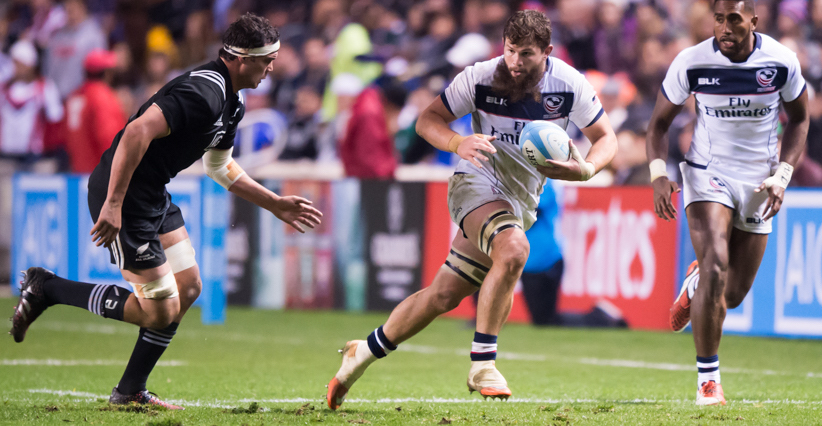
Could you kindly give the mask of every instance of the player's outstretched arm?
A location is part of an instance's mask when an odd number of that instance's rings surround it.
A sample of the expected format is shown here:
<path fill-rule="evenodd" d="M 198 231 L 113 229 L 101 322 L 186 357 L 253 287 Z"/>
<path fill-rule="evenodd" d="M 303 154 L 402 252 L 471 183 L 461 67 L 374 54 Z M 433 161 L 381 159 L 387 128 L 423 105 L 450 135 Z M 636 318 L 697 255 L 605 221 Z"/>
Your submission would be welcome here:
<path fill-rule="evenodd" d="M 416 126 L 416 132 L 438 150 L 448 151 L 458 154 L 461 158 L 469 161 L 477 167 L 482 168 L 480 161 L 488 161 L 487 157 L 479 151 L 483 151 L 493 154 L 497 151 L 491 143 L 497 137 L 479 134 L 474 134 L 466 137 L 462 136 L 451 130 L 448 124 L 457 118 L 445 106 L 438 96 L 423 112 L 418 119 Z"/>
<path fill-rule="evenodd" d="M 103 244 L 107 246 L 114 241 L 120 229 L 122 204 L 132 176 L 135 170 L 141 161 L 152 140 L 169 135 L 170 129 L 162 112 L 156 105 L 152 105 L 144 114 L 127 125 L 116 149 L 112 162 L 110 179 L 107 196 L 97 221 L 90 233 L 92 240 L 98 247 Z"/>
<path fill-rule="evenodd" d="M 321 223 L 322 212 L 311 206 L 312 202 L 304 198 L 296 196 L 279 196 L 250 178 L 247 174 L 243 174 L 229 187 L 229 191 L 250 202 L 269 211 L 279 219 L 291 226 L 301 233 L 305 232 L 303 225 L 314 228 Z"/>
<path fill-rule="evenodd" d="M 570 159 L 566 161 L 547 160 L 548 167 L 537 167 L 539 172 L 550 179 L 572 181 L 586 181 L 590 179 L 611 162 L 617 152 L 617 140 L 607 115 L 604 114 L 593 124 L 580 130 L 593 143 L 586 158 L 583 157 L 572 141 L 569 141 Z"/>
<path fill-rule="evenodd" d="M 794 167 L 805 148 L 810 120 L 809 120 L 808 97 L 807 89 L 798 98 L 790 102 L 783 102 L 783 107 L 788 118 L 783 135 L 780 156 L 780 163 L 774 175 L 765 180 L 756 190 L 756 193 L 767 189 L 769 197 L 765 210 L 764 221 L 776 215 L 780 209 L 784 196 L 784 192 L 790 181 Z"/>
<path fill-rule="evenodd" d="M 669 180 L 667 176 L 667 167 L 666 163 L 668 150 L 668 131 L 672 122 L 682 109 L 683 105 L 677 105 L 669 101 L 660 90 L 648 127 L 647 134 L 646 152 L 651 170 L 651 180 L 654 191 L 654 206 L 657 216 L 668 221 L 676 218 L 676 209 L 671 201 L 672 194 L 680 192 L 677 183 Z"/>

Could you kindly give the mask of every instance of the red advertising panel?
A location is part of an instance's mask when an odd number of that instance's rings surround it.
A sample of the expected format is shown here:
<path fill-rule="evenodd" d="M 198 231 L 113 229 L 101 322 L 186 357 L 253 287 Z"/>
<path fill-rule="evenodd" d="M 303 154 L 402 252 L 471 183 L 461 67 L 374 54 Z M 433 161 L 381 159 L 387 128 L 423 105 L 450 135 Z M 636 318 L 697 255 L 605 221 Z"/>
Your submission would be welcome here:
<path fill-rule="evenodd" d="M 564 193 L 563 212 L 561 220 L 561 231 L 564 237 L 564 254 L 565 267 L 559 304 L 560 311 L 588 311 L 598 300 L 608 300 L 621 309 L 625 319 L 631 328 L 667 329 L 669 307 L 673 300 L 676 251 L 676 224 L 658 219 L 653 210 L 653 190 L 649 187 L 628 187 L 586 188 L 566 187 Z"/>

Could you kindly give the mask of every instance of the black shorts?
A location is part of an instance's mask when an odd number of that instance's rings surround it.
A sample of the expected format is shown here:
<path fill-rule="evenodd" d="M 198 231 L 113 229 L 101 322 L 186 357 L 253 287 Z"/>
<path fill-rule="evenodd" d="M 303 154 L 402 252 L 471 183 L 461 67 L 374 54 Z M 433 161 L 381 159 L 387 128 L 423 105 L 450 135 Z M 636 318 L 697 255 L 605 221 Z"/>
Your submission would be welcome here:
<path fill-rule="evenodd" d="M 184 227 L 184 221 L 180 208 L 171 202 L 168 208 L 161 216 L 147 216 L 133 215 L 123 212 L 120 230 L 116 240 L 109 247 L 111 258 L 111 263 L 117 265 L 120 270 L 141 270 L 154 268 L 160 266 L 166 262 L 166 257 L 158 236 Z M 89 208 L 94 224 L 98 220 L 104 201 L 93 195 L 90 190 L 88 200 Z"/>

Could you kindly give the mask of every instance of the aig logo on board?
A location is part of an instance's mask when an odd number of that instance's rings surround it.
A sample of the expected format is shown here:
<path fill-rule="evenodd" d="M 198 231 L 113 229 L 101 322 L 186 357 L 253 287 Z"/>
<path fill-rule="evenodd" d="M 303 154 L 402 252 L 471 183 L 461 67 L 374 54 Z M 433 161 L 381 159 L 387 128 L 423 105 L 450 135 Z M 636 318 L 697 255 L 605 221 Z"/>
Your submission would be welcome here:
<path fill-rule="evenodd" d="M 777 216 L 777 251 L 775 289 L 774 330 L 779 333 L 810 335 L 822 335 L 822 222 L 819 215 L 819 208 L 822 208 L 822 194 L 808 194 L 807 196 L 786 198 L 781 210 Z"/>

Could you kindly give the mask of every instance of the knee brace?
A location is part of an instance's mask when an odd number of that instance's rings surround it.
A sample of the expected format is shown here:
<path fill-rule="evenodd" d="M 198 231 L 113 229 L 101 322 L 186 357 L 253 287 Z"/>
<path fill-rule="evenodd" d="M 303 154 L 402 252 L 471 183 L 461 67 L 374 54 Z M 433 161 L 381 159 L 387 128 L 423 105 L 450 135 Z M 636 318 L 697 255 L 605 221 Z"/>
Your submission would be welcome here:
<path fill-rule="evenodd" d="M 140 298 L 161 300 L 174 298 L 178 296 L 178 291 L 176 281 L 172 272 L 169 273 L 158 279 L 148 283 L 142 284 L 128 282 L 133 287 L 135 296 Z"/>
<path fill-rule="evenodd" d="M 491 252 L 491 244 L 494 238 L 501 232 L 507 229 L 516 227 L 522 229 L 522 225 L 519 218 L 509 211 L 505 210 L 498 210 L 490 215 L 481 228 L 479 232 L 478 241 L 479 249 L 484 253 L 490 256 Z"/>
<path fill-rule="evenodd" d="M 195 257 L 195 251 L 189 238 L 179 242 L 164 250 L 166 256 L 173 274 L 175 274 L 197 265 Z"/>
<path fill-rule="evenodd" d="M 464 254 L 459 252 L 452 248 L 444 264 L 441 268 L 445 271 L 458 276 L 476 287 L 480 287 L 490 269 L 476 260 L 470 258 Z"/>

